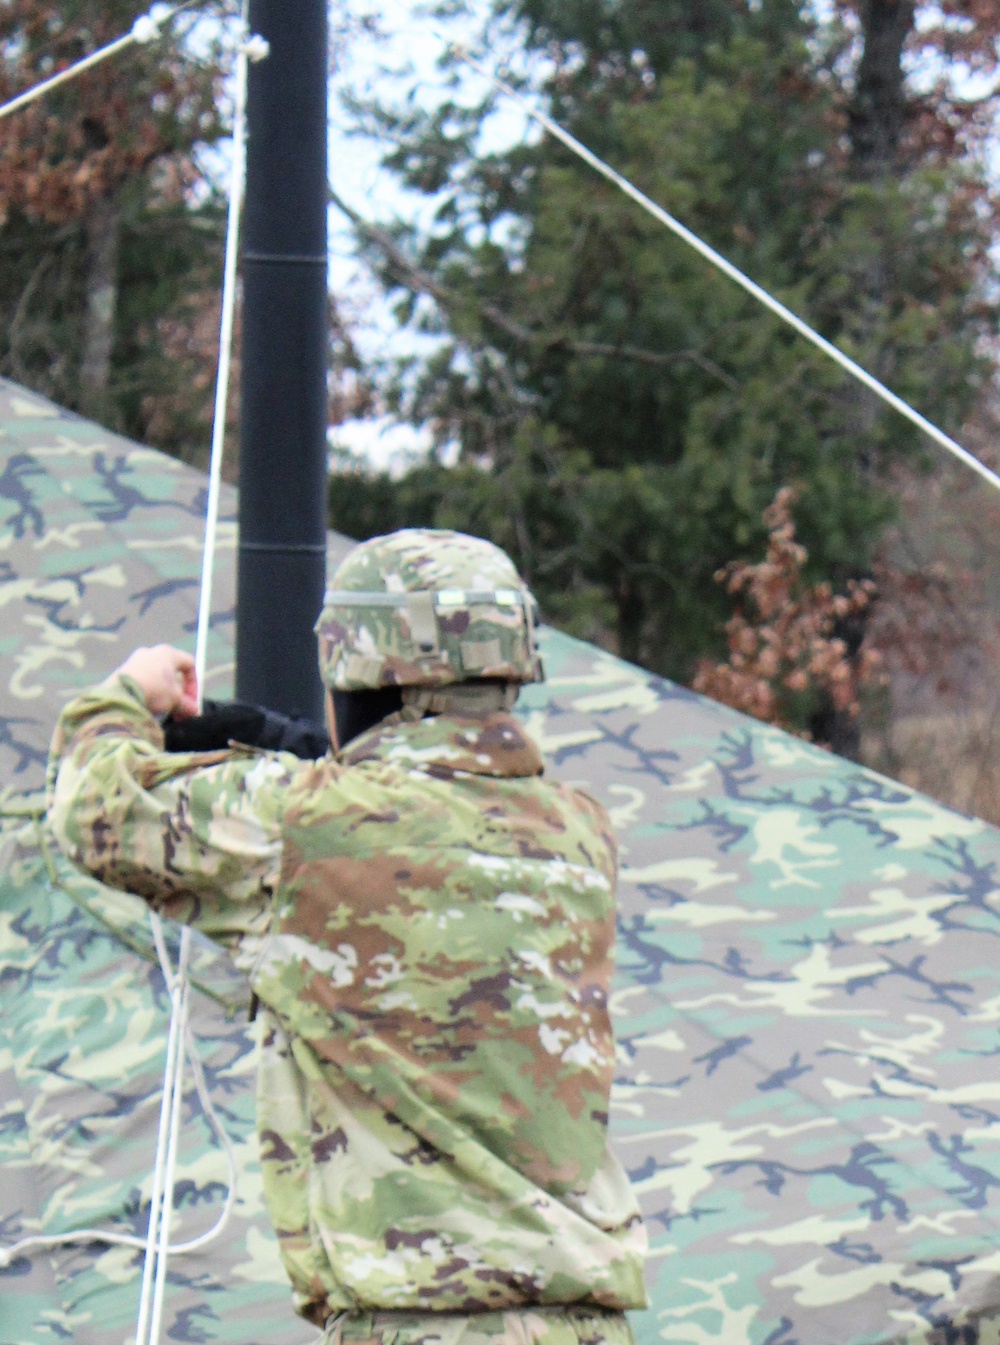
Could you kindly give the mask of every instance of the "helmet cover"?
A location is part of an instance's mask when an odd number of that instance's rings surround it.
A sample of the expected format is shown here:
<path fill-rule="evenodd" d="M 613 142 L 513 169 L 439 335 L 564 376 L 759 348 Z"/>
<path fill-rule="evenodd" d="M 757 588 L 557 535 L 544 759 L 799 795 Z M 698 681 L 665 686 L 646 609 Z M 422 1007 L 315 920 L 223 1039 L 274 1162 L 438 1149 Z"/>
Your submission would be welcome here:
<path fill-rule="evenodd" d="M 449 530 L 405 529 L 358 544 L 335 571 L 316 627 L 321 675 L 327 688 L 352 692 L 389 686 L 442 687 L 471 680 L 492 679 L 516 683 L 540 681 L 543 676 L 536 643 L 537 611 L 535 601 L 506 553 L 488 541 Z"/>

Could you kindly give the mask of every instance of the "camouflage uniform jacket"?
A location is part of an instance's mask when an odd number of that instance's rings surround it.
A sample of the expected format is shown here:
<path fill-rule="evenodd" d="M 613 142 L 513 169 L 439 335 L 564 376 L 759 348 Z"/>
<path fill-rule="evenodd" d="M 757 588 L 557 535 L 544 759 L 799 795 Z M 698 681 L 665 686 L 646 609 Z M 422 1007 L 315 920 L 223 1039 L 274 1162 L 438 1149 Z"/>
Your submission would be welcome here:
<path fill-rule="evenodd" d="M 163 913 L 196 926 L 239 952 L 267 1014 L 257 1099 L 265 1191 L 300 1312 L 320 1324 L 336 1310 L 493 1311 L 525 1304 L 594 1304 L 609 1308 L 643 1307 L 644 1231 L 626 1177 L 607 1147 L 607 1111 L 614 1054 L 606 1003 L 613 951 L 615 857 L 605 812 L 585 794 L 541 780 L 542 759 L 508 715 L 386 722 L 350 744 L 342 756 L 305 764 L 291 757 L 232 752 L 197 756 L 164 754 L 160 730 L 128 679 L 113 679 L 65 708 L 53 744 L 52 823 L 66 853 L 104 882 L 138 893 Z"/>

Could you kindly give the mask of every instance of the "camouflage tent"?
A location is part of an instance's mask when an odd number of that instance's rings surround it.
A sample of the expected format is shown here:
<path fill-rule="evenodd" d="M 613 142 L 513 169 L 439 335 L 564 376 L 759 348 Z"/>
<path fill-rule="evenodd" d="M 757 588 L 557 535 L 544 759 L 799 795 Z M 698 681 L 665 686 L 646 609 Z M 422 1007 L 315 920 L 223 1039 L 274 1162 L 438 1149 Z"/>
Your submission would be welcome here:
<path fill-rule="evenodd" d="M 633 1322 L 643 1345 L 873 1345 L 1000 1341 L 1000 1089 L 988 1061 L 1000 1058 L 1000 835 L 910 792 L 551 631 L 543 642 L 549 682 L 525 694 L 520 709 L 560 777 L 583 783 L 611 808 L 623 846 L 616 1016 L 621 1047 L 613 1117 L 614 1136 L 650 1219 L 652 1308 Z M 0 386 L 0 640 L 0 751 L 4 786 L 0 873 L 0 955 L 5 1031 L 0 1043 L 0 1246 L 34 1233 L 94 1227 L 142 1233 L 148 1204 L 167 1003 L 141 907 L 73 874 L 53 851 L 37 808 L 47 738 L 57 707 L 70 691 L 104 675 L 138 642 L 192 640 L 205 483 L 182 465 L 120 440 L 8 384 Z M 253 1138 L 253 1041 L 243 984 L 207 943 L 198 941 L 196 1024 L 199 1056 L 241 1168 L 235 1217 L 209 1249 L 171 1262 L 164 1335 L 170 1341 L 305 1345 L 312 1332 L 293 1318 L 261 1201 Z M 23 1255 L 0 1272 L 0 1345 L 124 1345 L 134 1331 L 140 1256 L 93 1243 Z M 180 1237 L 212 1224 L 225 1196 L 226 1166 L 193 1093 L 188 1094 L 180 1166 Z M 209 686 L 225 693 L 232 673 L 232 497 L 228 497 Z"/>

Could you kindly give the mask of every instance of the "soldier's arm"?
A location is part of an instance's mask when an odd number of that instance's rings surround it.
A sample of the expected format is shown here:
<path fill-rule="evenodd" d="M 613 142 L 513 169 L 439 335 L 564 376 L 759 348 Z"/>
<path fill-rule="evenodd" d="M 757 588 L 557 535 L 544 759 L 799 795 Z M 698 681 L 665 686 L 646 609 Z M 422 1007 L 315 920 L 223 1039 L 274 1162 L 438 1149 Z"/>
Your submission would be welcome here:
<path fill-rule="evenodd" d="M 172 918 L 197 925 L 213 937 L 227 942 L 261 928 L 280 869 L 282 799 L 298 763 L 294 756 L 227 752 L 166 754 L 162 731 L 149 703 L 163 713 L 190 701 L 190 685 L 171 707 L 129 673 L 127 662 L 117 675 L 72 701 L 63 711 L 53 741 L 50 768 L 50 820 L 59 844 L 71 859 L 106 884 L 135 893 Z"/>

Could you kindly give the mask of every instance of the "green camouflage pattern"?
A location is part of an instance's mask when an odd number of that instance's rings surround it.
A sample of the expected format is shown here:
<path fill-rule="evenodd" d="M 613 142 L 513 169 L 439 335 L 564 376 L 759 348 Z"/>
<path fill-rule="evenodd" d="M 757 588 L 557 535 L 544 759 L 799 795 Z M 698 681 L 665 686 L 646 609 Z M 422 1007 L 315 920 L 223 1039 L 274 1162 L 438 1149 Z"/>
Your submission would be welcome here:
<path fill-rule="evenodd" d="M 521 684 L 541 680 L 543 674 L 537 652 L 534 600 L 506 554 L 488 541 L 449 530 L 407 529 L 360 544 L 336 568 L 317 627 L 321 674 L 327 686 L 340 690 L 360 690 L 391 686 L 440 687 L 471 679 L 500 679 Z"/>
<path fill-rule="evenodd" d="M 645 1306 L 642 1273 L 645 1236 L 627 1180 L 606 1142 L 614 1047 L 608 1014 L 614 935 L 615 847 L 605 810 L 577 790 L 545 782 L 537 750 L 509 714 L 389 721 L 351 743 L 344 763 L 256 753 L 165 754 L 160 730 L 130 679 L 113 678 L 68 705 L 55 733 L 49 822 L 65 854 L 104 883 L 138 893 L 162 912 L 235 947 L 266 1009 L 258 1107 L 265 1193 L 300 1312 L 318 1325 L 347 1308 L 473 1313 L 531 1304 L 587 1304 L 620 1309 Z"/>
<path fill-rule="evenodd" d="M 627 1319 L 620 1314 L 590 1307 L 571 1309 L 538 1307 L 528 1311 L 480 1313 L 476 1318 L 458 1316 L 453 1320 L 435 1324 L 434 1340 L 442 1345 L 633 1345 L 633 1338 Z M 428 1340 L 428 1319 L 424 1314 L 389 1312 L 357 1315 L 338 1326 L 342 1339 L 356 1345 L 419 1345 Z"/>
<path fill-rule="evenodd" d="M 35 801 L 20 800 L 0 822 L 0 981 L 3 987 L 3 1036 L 0 1045 L 0 1159 L 4 1176 L 0 1206 L 0 1245 L 9 1246 L 27 1236 L 92 1227 L 142 1238 L 147 1227 L 169 1000 L 156 960 L 145 908 L 139 900 L 100 886 L 66 863 L 40 823 L 24 813 Z M 209 1087 L 235 1151 L 239 1171 L 238 1198 L 223 1236 L 199 1251 L 169 1262 L 163 1340 L 234 1345 L 307 1345 L 319 1336 L 295 1315 L 263 1197 L 253 1103 L 257 1028 L 249 1027 L 247 984 L 215 946 L 196 934 L 191 1021 Z M 133 1249 L 91 1245 L 34 1250 L 0 1272 L 0 1342 L 4 1345 L 133 1345 L 143 1256 Z M 173 1227 L 175 1242 L 211 1229 L 222 1210 L 229 1177 L 225 1155 L 210 1132 L 188 1072 L 177 1177 L 178 1207 Z M 176 964 L 176 937 L 168 925 L 168 940 Z"/>
<path fill-rule="evenodd" d="M 1000 836 L 993 827 L 955 814 L 890 781 L 559 636 L 542 640 L 550 682 L 523 695 L 525 719 L 558 776 L 586 783 L 608 807 L 622 849 L 616 989 L 612 1004 L 619 1056 L 611 1129 L 649 1225 L 652 1250 L 647 1277 L 653 1309 L 633 1318 L 638 1341 L 730 1345 L 963 1345 L 1000 1339 L 997 1216 L 1000 1211 L 1000 1093 L 991 1065 L 999 1050 L 1000 972 L 993 949 L 1000 930 Z"/>
<path fill-rule="evenodd" d="M 617 975 L 610 1007 L 618 1041 L 610 1135 L 635 1187 L 650 1230 L 649 1309 L 629 1315 L 639 1345 L 993 1345 L 1000 1339 L 1000 1085 L 993 1078 L 1000 1020 L 1000 832 L 556 633 L 541 632 L 548 683 L 523 690 L 517 713 L 546 754 L 548 775 L 585 788 L 609 809 L 621 853 Z M 0 970 L 4 996 L 0 1240 L 9 1244 L 24 1231 L 117 1220 L 131 1227 L 151 1168 L 167 1006 L 159 975 L 74 897 L 107 893 L 56 858 L 58 884 L 50 879 L 34 825 L 14 818 L 0 858 Z M 49 408 L 34 419 L 10 411 L 0 384 L 0 423 L 9 456 L 30 457 L 42 470 L 13 472 L 38 515 L 39 533 L 5 540 L 4 641 L 0 654 L 0 711 L 21 748 L 6 748 L 4 778 L 20 792 L 39 787 L 50 728 L 70 692 L 95 683 L 148 635 L 146 556 L 127 544 L 162 513 L 183 539 L 186 584 L 158 602 L 157 638 L 190 645 L 201 531 L 188 503 L 204 488 L 201 477 Z M 240 1148 L 246 1209 L 194 1269 L 177 1262 L 168 1287 L 165 1338 L 173 1342 L 307 1343 L 312 1329 L 293 1316 L 249 1148 Z M 0 1274 L 1 1345 L 123 1345 L 138 1302 L 138 1266 L 95 1246 L 34 1258 Z M 123 452 L 133 495 L 101 563 L 120 565 L 126 581 L 106 608 L 60 519 L 93 521 L 95 513 L 61 514 L 60 475 L 73 478 L 76 496 L 106 502 L 104 465 Z M 199 994 L 198 1038 L 207 1057 L 217 1045 L 227 1069 L 209 1068 L 210 1085 L 234 1134 L 252 1136 L 254 1047 L 244 1023 Z M 56 611 L 67 646 L 85 654 L 80 667 L 50 661 L 32 675 L 45 692 L 32 703 L 17 695 L 20 650 L 35 640 L 55 598 L 42 586 L 62 576 L 81 602 Z M 189 1210 L 209 1223 L 224 1165 L 206 1138 L 196 1098 L 187 1096 L 181 1161 L 200 1178 Z M 96 1062 L 82 1086 L 66 1067 L 66 1032 L 35 1048 L 60 1012 L 68 1016 L 79 1058 Z M 118 624 L 107 641 L 74 632 L 74 614 L 91 610 Z M 32 457 L 34 444 L 52 448 L 62 425 L 71 444 L 64 456 Z M 84 1209 L 53 1195 L 87 1177 Z M 202 958 L 223 978 L 225 958 L 204 944 Z M 224 665 L 228 632 L 222 607 L 216 667 Z M 23 506 L 0 494 L 9 531 Z M 156 479 L 172 483 L 156 505 Z"/>

